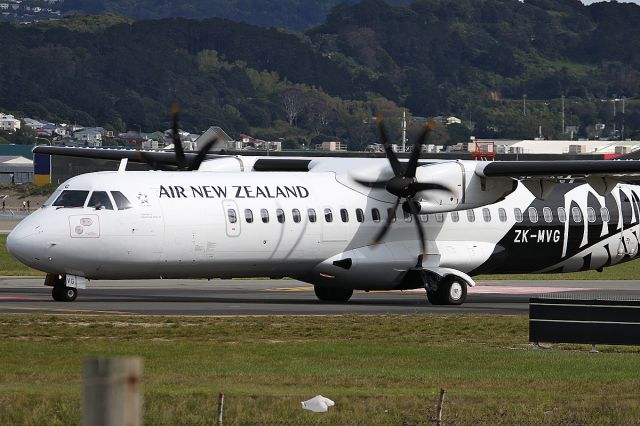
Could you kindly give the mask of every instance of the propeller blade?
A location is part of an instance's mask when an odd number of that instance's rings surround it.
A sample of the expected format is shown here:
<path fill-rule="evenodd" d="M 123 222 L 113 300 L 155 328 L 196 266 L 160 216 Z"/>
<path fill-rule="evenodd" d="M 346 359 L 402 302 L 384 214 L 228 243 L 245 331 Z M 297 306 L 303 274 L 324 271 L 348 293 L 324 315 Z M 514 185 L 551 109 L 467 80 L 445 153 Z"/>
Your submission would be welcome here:
<path fill-rule="evenodd" d="M 368 187 L 372 188 L 381 189 L 385 189 L 386 187 L 387 181 L 363 181 L 365 180 L 353 179 L 359 184 Z"/>
<path fill-rule="evenodd" d="M 398 197 L 395 203 L 393 208 L 392 213 L 387 215 L 387 219 L 384 225 L 380 230 L 376 236 L 372 241 L 371 244 L 376 245 L 380 243 L 388 231 L 392 223 L 395 216 L 395 213 L 401 200 L 401 197 Z"/>
<path fill-rule="evenodd" d="M 429 121 L 424 128 L 416 140 L 404 175 L 406 177 L 415 177 L 418 162 L 421 152 L 421 148 L 429 134 L 431 130 L 435 129 L 435 122 Z"/>
<path fill-rule="evenodd" d="M 144 152 L 140 151 L 137 151 L 137 157 L 141 160 L 148 164 L 152 170 L 173 171 L 179 170 L 176 167 L 162 163 L 153 158 L 149 156 Z"/>
<path fill-rule="evenodd" d="M 395 176 L 402 176 L 403 168 L 398 159 L 389 142 L 387 134 L 384 125 L 382 116 L 379 114 L 376 118 L 376 124 L 385 150 L 386 156 L 390 164 Z"/>
<path fill-rule="evenodd" d="M 451 191 L 446 187 L 436 183 L 413 182 L 409 184 L 410 192 L 415 195 L 415 193 L 422 191 L 429 190 L 436 190 Z"/>
<path fill-rule="evenodd" d="M 183 169 L 187 168 L 187 162 L 184 154 L 184 150 L 180 139 L 178 125 L 178 107 L 175 103 L 172 107 L 172 136 L 177 165 L 179 169 Z"/>
<path fill-rule="evenodd" d="M 425 238 L 425 234 L 419 218 L 419 211 L 416 206 L 413 200 L 407 200 L 411 215 L 413 216 L 418 232 L 420 243 L 421 249 L 420 256 L 423 256 L 426 252 Z"/>
<path fill-rule="evenodd" d="M 192 161 L 189 167 L 189 170 L 197 170 L 205 158 L 209 151 L 221 138 L 217 137 L 205 143 L 202 147 L 198 152 L 196 156 Z"/>

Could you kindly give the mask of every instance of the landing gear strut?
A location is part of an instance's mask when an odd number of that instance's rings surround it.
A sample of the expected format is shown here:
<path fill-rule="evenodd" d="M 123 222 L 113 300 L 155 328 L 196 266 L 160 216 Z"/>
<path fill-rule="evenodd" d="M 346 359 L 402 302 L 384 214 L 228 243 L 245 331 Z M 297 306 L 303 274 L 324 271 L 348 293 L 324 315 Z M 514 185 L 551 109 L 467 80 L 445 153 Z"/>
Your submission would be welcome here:
<path fill-rule="evenodd" d="M 55 301 L 60 301 L 69 302 L 73 301 L 77 298 L 78 292 L 76 288 L 66 286 L 66 277 L 62 274 L 48 274 L 45 280 L 45 285 L 52 286 L 52 296 Z"/>
<path fill-rule="evenodd" d="M 428 289 L 427 296 L 430 303 L 434 305 L 461 305 L 466 300 L 467 290 L 467 283 L 462 279 L 453 275 L 449 275 L 439 282 L 436 290 L 432 290 Z"/>
<path fill-rule="evenodd" d="M 347 289 L 331 287 L 328 287 L 320 285 L 314 285 L 314 291 L 317 297 L 320 301 L 331 302 L 347 302 L 353 294 L 353 289 Z"/>

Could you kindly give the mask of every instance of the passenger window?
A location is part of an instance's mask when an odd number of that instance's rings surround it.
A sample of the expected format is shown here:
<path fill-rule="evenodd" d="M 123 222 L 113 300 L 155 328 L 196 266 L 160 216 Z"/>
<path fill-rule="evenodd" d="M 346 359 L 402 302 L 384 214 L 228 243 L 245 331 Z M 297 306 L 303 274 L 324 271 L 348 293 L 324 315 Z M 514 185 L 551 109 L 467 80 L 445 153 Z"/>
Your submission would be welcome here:
<path fill-rule="evenodd" d="M 403 210 L 403 213 L 404 221 L 408 223 L 412 222 L 412 215 L 408 212 Z"/>
<path fill-rule="evenodd" d="M 309 222 L 314 223 L 316 222 L 317 218 L 316 213 L 314 209 L 308 209 L 307 214 L 308 212 L 308 216 Z"/>
<path fill-rule="evenodd" d="M 537 223 L 538 221 L 538 215 L 537 211 L 535 207 L 531 207 L 528 209 L 528 213 L 529 219 L 532 223 Z"/>
<path fill-rule="evenodd" d="M 459 213 L 457 211 L 453 211 L 452 213 L 451 211 L 451 218 L 453 222 L 458 222 L 459 220 Z"/>
<path fill-rule="evenodd" d="M 301 220 L 301 215 L 299 210 L 297 209 L 293 209 L 292 212 L 293 221 L 298 224 Z"/>
<path fill-rule="evenodd" d="M 547 207 L 544 207 L 543 210 L 543 215 L 545 222 L 549 223 L 552 222 L 553 218 L 553 216 L 551 208 Z"/>
<path fill-rule="evenodd" d="M 602 221 L 605 222 L 609 222 L 610 218 L 610 215 L 608 210 L 605 206 L 604 208 L 601 208 L 601 213 Z"/>
<path fill-rule="evenodd" d="M 372 215 L 372 220 L 375 222 L 380 222 L 380 213 L 378 209 L 377 208 L 373 208 L 371 211 Z"/>
<path fill-rule="evenodd" d="M 284 223 L 285 221 L 285 217 L 284 210 L 282 209 L 276 209 L 276 213 L 277 221 L 280 223 Z"/>
<path fill-rule="evenodd" d="M 475 214 L 473 210 L 467 210 L 467 218 L 469 222 L 474 222 L 475 220 Z"/>
<path fill-rule="evenodd" d="M 488 208 L 484 208 L 482 209 L 483 217 L 484 221 L 486 222 L 490 222 L 491 220 L 491 213 L 489 209 Z"/>
<path fill-rule="evenodd" d="M 89 191 L 69 190 L 64 190 L 60 195 L 52 205 L 52 206 L 56 207 L 75 208 L 79 207 L 83 207 L 89 193 Z"/>
<path fill-rule="evenodd" d="M 244 214 L 245 212 L 245 219 L 246 223 L 252 223 L 253 221 L 253 215 L 251 210 L 249 209 L 245 209 Z"/>
<path fill-rule="evenodd" d="M 118 209 L 119 210 L 123 210 L 132 208 L 132 206 L 128 199 L 119 191 L 111 191 L 111 194 L 115 202 Z"/>
<path fill-rule="evenodd" d="M 505 209 L 503 208 L 499 208 L 498 210 L 499 218 L 500 222 L 506 222 L 507 220 L 507 214 Z"/>
<path fill-rule="evenodd" d="M 228 209 L 227 212 L 229 223 L 233 224 L 237 222 L 237 215 L 235 210 L 233 209 Z"/>
<path fill-rule="evenodd" d="M 587 216 L 588 222 L 592 223 L 595 222 L 596 218 L 595 209 L 594 211 L 593 207 L 588 207 L 587 210 Z"/>
<path fill-rule="evenodd" d="M 578 207 L 574 207 L 571 209 L 573 220 L 577 223 L 581 222 L 582 218 L 581 212 L 579 208 Z"/>
<path fill-rule="evenodd" d="M 340 214 L 342 222 L 346 222 L 345 223 L 349 221 L 349 218 L 347 209 L 344 209 L 344 208 L 340 210 Z"/>
<path fill-rule="evenodd" d="M 394 209 L 390 208 L 388 208 L 387 211 L 388 218 L 392 219 L 391 220 L 391 222 L 395 222 L 396 220 L 396 213 Z"/>
<path fill-rule="evenodd" d="M 97 210 L 105 209 L 108 210 L 113 210 L 113 206 L 106 191 L 94 191 L 91 195 L 87 207 L 91 207 Z"/>
<path fill-rule="evenodd" d="M 522 210 L 518 208 L 515 208 L 514 211 L 514 216 L 515 220 L 517 223 L 521 223 L 523 221 L 523 217 Z"/>
<path fill-rule="evenodd" d="M 565 207 L 558 207 L 557 211 L 558 215 L 558 218 L 560 222 L 566 222 L 567 218 L 565 209 L 563 208 Z"/>
<path fill-rule="evenodd" d="M 443 222 L 445 217 L 445 214 L 441 213 L 436 213 L 435 216 L 437 222 Z"/>
<path fill-rule="evenodd" d="M 333 221 L 333 218 L 331 209 L 327 208 L 324 211 L 325 222 L 329 223 Z"/>
<path fill-rule="evenodd" d="M 428 222 L 428 214 L 420 214 L 419 217 L 421 222 L 425 223 Z"/>
<path fill-rule="evenodd" d="M 267 209 L 261 209 L 261 219 L 263 223 L 269 223 L 269 214 Z"/>
<path fill-rule="evenodd" d="M 361 209 L 356 209 L 356 217 L 357 221 L 361 223 L 364 222 L 365 219 L 363 210 Z"/>

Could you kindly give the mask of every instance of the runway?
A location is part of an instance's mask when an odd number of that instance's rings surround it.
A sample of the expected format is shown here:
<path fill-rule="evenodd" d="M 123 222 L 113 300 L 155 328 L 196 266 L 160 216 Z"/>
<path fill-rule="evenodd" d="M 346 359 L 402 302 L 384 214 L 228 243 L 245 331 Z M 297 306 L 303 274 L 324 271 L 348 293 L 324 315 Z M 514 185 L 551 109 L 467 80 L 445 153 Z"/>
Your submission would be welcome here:
<path fill-rule="evenodd" d="M 361 314 L 447 314 L 470 313 L 493 314 L 528 314 L 528 299 L 535 295 L 554 293 L 589 297 L 640 298 L 640 281 L 485 281 L 470 290 L 465 304 L 461 306 L 433 306 L 427 301 L 424 291 L 364 292 L 357 291 L 348 303 L 325 303 L 317 301 L 311 285 L 293 280 L 161 280 L 91 281 L 86 290 L 80 290 L 77 300 L 73 302 L 54 302 L 51 297 L 51 288 L 43 286 L 43 278 L 0 278 L 0 313 L 69 314 L 228 316 L 237 315 L 330 315 Z"/>

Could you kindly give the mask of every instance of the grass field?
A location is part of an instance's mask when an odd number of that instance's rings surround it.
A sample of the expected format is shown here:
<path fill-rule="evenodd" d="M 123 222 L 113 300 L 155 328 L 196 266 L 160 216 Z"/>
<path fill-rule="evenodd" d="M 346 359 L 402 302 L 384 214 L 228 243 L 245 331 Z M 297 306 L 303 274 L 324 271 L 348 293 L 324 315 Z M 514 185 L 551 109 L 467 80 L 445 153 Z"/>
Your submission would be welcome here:
<path fill-rule="evenodd" d="M 214 425 L 217 392 L 225 391 L 225 424 L 421 425 L 432 424 L 439 388 L 447 389 L 444 412 L 445 424 L 631 424 L 640 422 L 639 386 L 640 349 L 625 347 L 600 347 L 599 354 L 590 354 L 587 346 L 560 346 L 552 350 L 530 350 L 528 343 L 527 319 L 523 316 L 427 316 L 249 317 L 220 318 L 56 316 L 4 315 L 0 320 L 0 425 L 58 425 L 79 424 L 81 413 L 81 360 L 91 356 L 139 355 L 144 359 L 144 423 L 148 425 Z M 301 410 L 300 402 L 320 393 L 337 403 L 327 414 L 317 414 Z"/>

